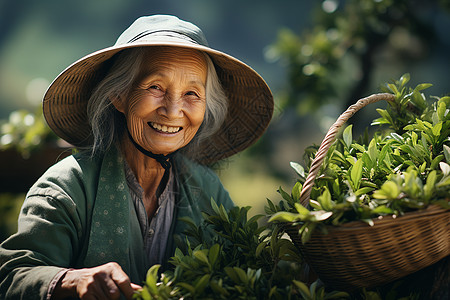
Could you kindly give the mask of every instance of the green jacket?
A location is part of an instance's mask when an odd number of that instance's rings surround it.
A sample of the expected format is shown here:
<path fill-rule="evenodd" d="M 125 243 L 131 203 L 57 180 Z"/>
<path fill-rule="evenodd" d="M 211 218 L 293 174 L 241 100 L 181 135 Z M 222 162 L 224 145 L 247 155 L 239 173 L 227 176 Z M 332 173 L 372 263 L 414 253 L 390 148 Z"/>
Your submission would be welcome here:
<path fill-rule="evenodd" d="M 50 283 L 56 274 L 64 268 L 76 268 L 97 266 L 111 261 L 118 262 L 134 283 L 141 284 L 144 280 L 149 267 L 139 224 L 125 178 L 122 157 L 115 148 L 101 157 L 90 159 L 82 155 L 70 156 L 51 167 L 33 186 L 28 193 L 19 216 L 18 232 L 0 244 L 0 299 L 45 299 Z M 180 240 L 186 225 L 177 218 L 190 217 L 199 224 L 203 210 L 209 212 L 211 198 L 228 209 L 234 205 L 215 173 L 207 167 L 192 162 L 182 157 L 177 157 L 174 164 L 177 187 L 176 204 L 174 222 L 171 229 L 171 239 L 168 246 L 168 258 L 173 254 L 175 247 L 173 240 Z"/>

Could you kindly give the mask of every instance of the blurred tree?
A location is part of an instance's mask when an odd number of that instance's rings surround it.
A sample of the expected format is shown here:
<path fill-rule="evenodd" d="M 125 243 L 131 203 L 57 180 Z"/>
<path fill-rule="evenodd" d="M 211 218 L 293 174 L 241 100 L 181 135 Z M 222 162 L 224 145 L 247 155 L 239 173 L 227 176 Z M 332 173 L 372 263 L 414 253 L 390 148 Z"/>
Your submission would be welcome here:
<path fill-rule="evenodd" d="M 368 92 L 375 69 L 379 65 L 394 60 L 403 64 L 403 66 L 419 62 L 428 56 L 431 48 L 438 46 L 439 41 L 437 37 L 434 16 L 443 9 L 449 12 L 449 1 L 421 0 L 326 0 L 321 2 L 321 6 L 316 9 L 314 27 L 299 34 L 287 29 L 280 30 L 278 40 L 267 50 L 267 58 L 281 61 L 288 68 L 288 84 L 283 95 L 280 95 L 284 108 L 296 108 L 297 112 L 304 114 L 314 111 L 332 100 L 342 105 L 341 109 L 345 109 Z M 392 78 L 397 74 L 385 74 Z"/>

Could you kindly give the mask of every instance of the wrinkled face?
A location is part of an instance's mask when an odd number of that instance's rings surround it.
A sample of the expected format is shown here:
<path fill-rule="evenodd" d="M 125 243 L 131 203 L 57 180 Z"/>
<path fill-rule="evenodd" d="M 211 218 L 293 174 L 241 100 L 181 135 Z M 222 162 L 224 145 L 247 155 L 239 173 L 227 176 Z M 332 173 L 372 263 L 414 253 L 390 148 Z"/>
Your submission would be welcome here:
<path fill-rule="evenodd" d="M 204 118 L 206 103 L 205 95 L 207 72 L 207 64 L 205 58 L 200 52 L 188 49 L 166 48 L 148 49 L 144 56 L 143 63 L 138 77 L 126 99 L 120 99 L 114 103 L 115 107 L 125 115 L 128 128 L 134 140 L 145 149 L 157 154 L 169 154 L 187 145 L 192 139 L 198 130 Z"/>

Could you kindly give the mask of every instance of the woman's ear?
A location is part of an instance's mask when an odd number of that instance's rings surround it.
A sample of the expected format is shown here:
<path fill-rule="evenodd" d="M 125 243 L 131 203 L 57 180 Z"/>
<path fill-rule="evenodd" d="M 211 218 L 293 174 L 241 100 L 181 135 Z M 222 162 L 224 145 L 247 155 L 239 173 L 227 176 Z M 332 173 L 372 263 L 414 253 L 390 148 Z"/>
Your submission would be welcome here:
<path fill-rule="evenodd" d="M 110 101 L 119 112 L 124 113 L 124 101 L 125 103 L 124 99 L 119 96 L 113 96 L 115 97 L 110 97 Z"/>

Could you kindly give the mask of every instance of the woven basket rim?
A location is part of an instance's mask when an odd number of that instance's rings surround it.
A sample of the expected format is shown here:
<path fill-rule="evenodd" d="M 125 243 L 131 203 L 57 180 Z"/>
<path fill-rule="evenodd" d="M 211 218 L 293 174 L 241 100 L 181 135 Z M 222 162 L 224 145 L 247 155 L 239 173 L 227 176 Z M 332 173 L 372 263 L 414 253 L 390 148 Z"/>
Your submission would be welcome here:
<path fill-rule="evenodd" d="M 378 227 L 376 228 L 390 226 L 394 223 L 402 222 L 415 222 L 419 218 L 429 217 L 433 217 L 440 214 L 446 214 L 450 213 L 450 209 L 446 209 L 438 205 L 434 204 L 430 204 L 427 208 L 419 210 L 407 212 L 403 215 L 395 217 L 395 218 L 390 215 L 382 217 L 381 219 L 373 218 L 374 224 L 375 225 L 371 226 L 362 220 L 357 220 L 341 224 L 337 226 L 329 225 L 325 225 L 325 226 L 329 232 L 340 231 L 362 230 L 366 230 L 369 228 Z"/>

